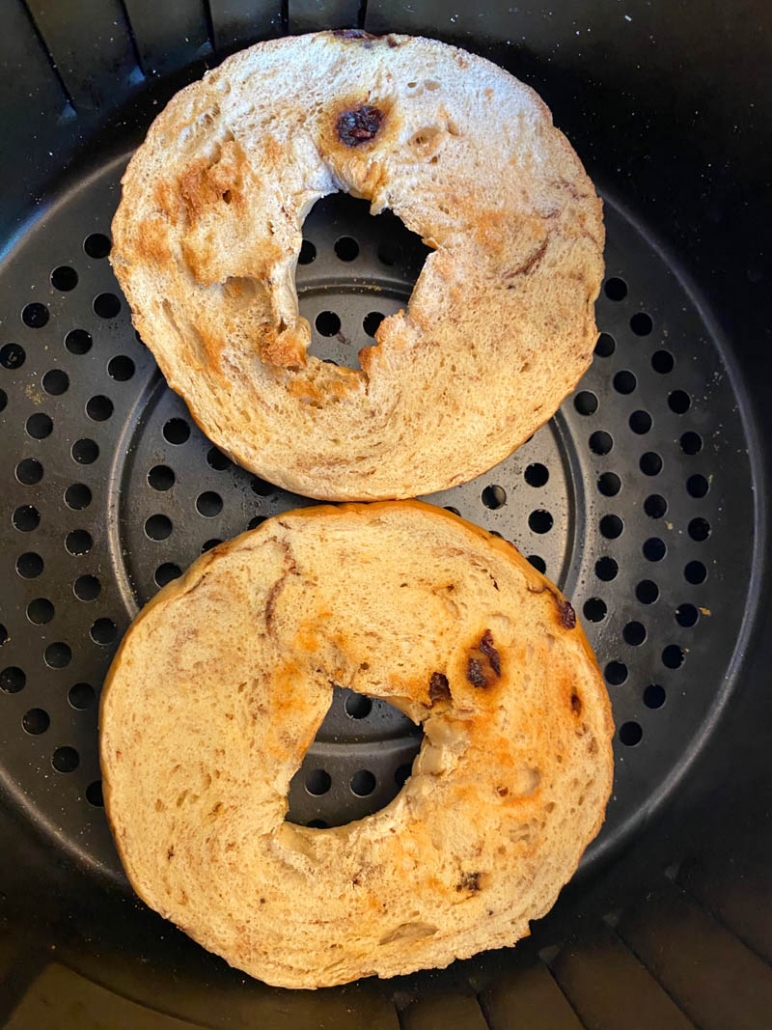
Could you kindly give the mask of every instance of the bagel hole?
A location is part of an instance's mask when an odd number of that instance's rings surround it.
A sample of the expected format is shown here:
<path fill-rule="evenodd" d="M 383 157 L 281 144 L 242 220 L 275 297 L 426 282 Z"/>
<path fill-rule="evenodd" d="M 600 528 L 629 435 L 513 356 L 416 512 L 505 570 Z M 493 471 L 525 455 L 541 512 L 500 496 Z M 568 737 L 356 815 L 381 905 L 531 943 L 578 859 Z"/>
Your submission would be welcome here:
<path fill-rule="evenodd" d="M 315 826 L 319 820 L 327 827 L 338 827 L 373 814 L 386 806 L 398 795 L 409 779 L 424 736 L 421 727 L 414 724 L 400 709 L 380 698 L 372 698 L 351 689 L 334 686 L 330 707 L 289 786 L 287 821 L 300 826 Z M 360 666 L 358 676 L 369 676 L 368 668 Z M 368 745 L 365 758 L 363 745 Z"/>
<path fill-rule="evenodd" d="M 345 382 L 345 371 L 339 373 L 335 368 L 359 370 L 361 348 L 376 346 L 375 334 L 382 321 L 407 308 L 412 288 L 431 249 L 390 210 L 371 216 L 369 201 L 338 192 L 319 200 L 310 211 L 303 227 L 304 241 L 299 255 L 296 279 L 300 314 L 314 327 L 308 353 L 328 365 L 323 374 L 328 381 Z M 432 147 L 425 145 L 415 151 L 417 159 Z"/>

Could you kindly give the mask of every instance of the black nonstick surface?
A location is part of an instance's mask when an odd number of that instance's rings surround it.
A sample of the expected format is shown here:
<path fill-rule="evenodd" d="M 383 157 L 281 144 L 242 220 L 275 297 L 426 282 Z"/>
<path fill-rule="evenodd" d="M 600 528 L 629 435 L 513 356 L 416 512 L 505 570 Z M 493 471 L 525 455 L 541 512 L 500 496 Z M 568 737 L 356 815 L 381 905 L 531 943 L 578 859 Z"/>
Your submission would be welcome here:
<path fill-rule="evenodd" d="M 762 80 L 772 51 L 772 23 L 762 2 L 723 14 L 638 0 L 619 5 L 453 7 L 424 0 L 403 4 L 291 0 L 287 3 L 84 0 L 33 5 L 11 0 L 0 42 L 5 87 L 0 97 L 0 784 L 0 1017 L 14 1027 L 105 1025 L 143 1026 L 147 1006 L 205 1026 L 302 1028 L 549 1027 L 765 1028 L 772 1005 L 772 884 L 748 870 L 769 867 L 769 706 L 770 616 L 765 604 L 770 361 L 768 129 L 772 104 Z M 174 90 L 238 47 L 265 36 L 356 22 L 375 32 L 394 30 L 434 35 L 490 56 L 539 89 L 585 161 L 607 205 L 607 276 L 596 308 L 600 335 L 593 366 L 555 417 L 510 458 L 471 484 L 427 498 L 511 540 L 571 597 L 604 669 L 615 713 L 615 786 L 605 825 L 551 916 L 534 928 L 534 941 L 435 973 L 305 995 L 271 990 L 234 973 L 136 902 L 120 868 L 102 809 L 97 727 L 100 686 L 122 634 L 143 603 L 207 549 L 274 514 L 312 501 L 279 490 L 232 464 L 205 439 L 135 333 L 107 259 L 121 171 L 154 115 Z M 380 318 L 404 306 L 427 251 L 389 213 L 373 219 L 362 201 L 335 195 L 318 203 L 307 220 L 297 280 L 301 311 L 314 325 L 313 354 L 355 367 Z M 336 689 L 331 710 L 290 789 L 290 818 L 306 825 L 337 825 L 373 812 L 397 794 L 420 743 L 420 732 L 388 705 Z M 86 974 L 73 987 L 67 965 Z"/>
<path fill-rule="evenodd" d="M 121 873 L 101 806 L 96 717 L 100 685 L 121 636 L 140 607 L 207 549 L 279 512 L 309 503 L 233 465 L 197 429 L 180 398 L 167 388 L 149 351 L 138 338 L 106 257 L 123 160 L 73 184 L 28 231 L 5 263 L 0 278 L 3 330 L 4 501 L 10 509 L 0 544 L 8 601 L 3 614 L 1 747 L 3 776 L 22 795 L 26 812 L 80 860 L 118 879 Z M 601 334 L 593 366 L 553 420 L 506 461 L 469 484 L 427 498 L 511 540 L 564 589 L 583 618 L 608 683 L 617 726 L 615 787 L 605 826 L 585 860 L 618 843 L 669 791 L 705 739 L 733 688 L 734 656 L 750 618 L 754 538 L 753 478 L 740 402 L 732 376 L 699 303 L 643 232 L 607 202 L 607 276 L 597 310 Z M 367 203 L 340 195 L 321 200 L 309 217 L 297 280 L 301 310 L 315 326 L 312 353 L 354 366 L 380 319 L 404 306 L 426 253 L 420 241 L 391 215 L 372 218 Z M 421 740 L 409 720 L 384 703 L 339 692 L 290 792 L 291 820 L 334 825 L 364 816 L 392 799 L 404 781 Z"/>

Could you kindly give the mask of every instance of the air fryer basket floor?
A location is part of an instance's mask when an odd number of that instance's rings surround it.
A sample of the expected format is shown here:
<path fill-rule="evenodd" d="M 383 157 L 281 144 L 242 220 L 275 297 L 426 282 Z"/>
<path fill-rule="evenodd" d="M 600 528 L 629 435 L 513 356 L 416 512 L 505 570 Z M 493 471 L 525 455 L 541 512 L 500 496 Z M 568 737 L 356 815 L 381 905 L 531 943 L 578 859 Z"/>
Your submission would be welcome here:
<path fill-rule="evenodd" d="M 96 716 L 100 685 L 121 636 L 140 606 L 205 550 L 277 513 L 309 502 L 246 473 L 213 448 L 161 376 L 150 353 L 137 337 L 106 257 L 123 159 L 72 186 L 25 234 L 1 273 L 5 501 L 12 513 L 2 529 L 2 574 L 12 593 L 2 626 L 2 776 L 16 789 L 20 805 L 78 859 L 117 879 L 122 875 L 101 807 Z M 609 686 L 617 729 L 615 786 L 605 825 L 584 862 L 636 831 L 636 823 L 670 789 L 704 738 L 732 687 L 733 658 L 746 620 L 754 543 L 752 479 L 740 407 L 718 345 L 690 294 L 651 242 L 614 205 L 607 203 L 607 276 L 598 306 L 600 337 L 593 366 L 553 420 L 505 462 L 464 486 L 428 498 L 509 539 L 565 590 L 584 620 Z M 381 318 L 404 306 L 426 251 L 393 215 L 372 218 L 366 203 L 338 194 L 319 203 L 306 221 L 304 254 L 297 276 L 301 310 L 315 326 L 312 352 L 351 365 Z M 389 802 L 404 781 L 421 740 L 411 723 L 388 705 L 340 692 L 292 787 L 290 819 L 332 826 L 365 815 Z"/>
<path fill-rule="evenodd" d="M 4 488 L 0 540 L 0 1020 L 14 1028 L 179 1027 L 165 1012 L 199 1025 L 277 1030 L 490 1028 L 767 1030 L 772 1004 L 772 917 L 767 759 L 771 617 L 759 600 L 765 572 L 769 356 L 763 232 L 767 151 L 760 130 L 769 104 L 760 85 L 772 29 L 758 0 L 717 20 L 698 6 L 631 0 L 616 8 L 445 4 L 339 0 L 173 0 L 158 6 L 143 0 L 10 0 L 0 42 L 3 201 L 0 208 L 0 479 Z M 398 29 L 447 38 L 500 61 L 543 93 L 599 184 L 606 183 L 607 275 L 597 308 L 600 337 L 593 366 L 555 417 L 509 459 L 474 482 L 428 499 L 510 539 L 571 596 L 604 668 L 615 715 L 615 789 L 604 828 L 553 911 L 520 946 L 436 971 L 309 994 L 276 991 L 233 972 L 140 904 L 128 888 L 107 829 L 99 781 L 97 711 L 101 683 L 122 634 L 141 605 L 207 548 L 307 499 L 284 493 L 230 463 L 200 432 L 136 335 L 107 259 L 121 172 L 138 136 L 177 86 L 255 38 L 357 21 L 376 32 Z M 404 306 L 427 250 L 391 215 L 371 217 L 364 202 L 335 195 L 318 203 L 308 218 L 297 279 L 301 310 L 314 325 L 313 354 L 352 366 L 382 317 Z M 290 819 L 333 826 L 368 814 L 396 796 L 420 743 L 420 732 L 390 706 L 336 689 L 330 713 L 290 788 Z M 710 313 L 719 313 L 730 348 Z"/>

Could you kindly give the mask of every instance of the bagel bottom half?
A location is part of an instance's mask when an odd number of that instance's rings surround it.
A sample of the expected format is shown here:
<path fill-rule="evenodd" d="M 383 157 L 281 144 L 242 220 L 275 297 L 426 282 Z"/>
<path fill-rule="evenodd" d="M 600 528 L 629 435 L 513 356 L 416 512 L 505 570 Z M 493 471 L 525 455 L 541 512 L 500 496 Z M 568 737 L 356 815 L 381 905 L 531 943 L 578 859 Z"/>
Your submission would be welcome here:
<path fill-rule="evenodd" d="M 309 508 L 269 519 L 256 530 L 209 551 L 147 606 L 127 633 L 108 676 L 101 706 L 101 755 L 106 808 L 121 857 L 134 889 L 148 904 L 229 963 L 271 984 L 304 989 L 337 984 L 370 975 L 391 976 L 444 965 L 482 950 L 513 944 L 550 908 L 601 825 L 612 782 L 611 719 L 608 696 L 591 649 L 569 603 L 513 546 L 441 510 L 418 502 Z M 311 829 L 286 822 L 288 786 L 330 705 L 333 683 L 387 700 L 424 726 L 424 739 L 410 778 L 391 804 L 365 819 L 332 829 Z"/>

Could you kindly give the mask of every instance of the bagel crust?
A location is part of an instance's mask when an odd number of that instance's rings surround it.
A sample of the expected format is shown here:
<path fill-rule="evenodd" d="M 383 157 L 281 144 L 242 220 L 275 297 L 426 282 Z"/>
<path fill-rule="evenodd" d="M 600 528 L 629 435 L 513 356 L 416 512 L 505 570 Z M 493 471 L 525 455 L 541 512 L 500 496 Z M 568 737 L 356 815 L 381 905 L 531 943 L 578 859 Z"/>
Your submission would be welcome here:
<path fill-rule="evenodd" d="M 470 480 L 498 463 L 550 418 L 590 364 L 597 335 L 593 306 L 602 281 L 604 233 L 601 202 L 574 151 L 537 95 L 499 66 L 451 46 L 422 38 L 326 32 L 258 44 L 230 58 L 174 97 L 153 124 L 124 175 L 122 200 L 113 223 L 112 265 L 133 312 L 134 324 L 154 354 L 170 386 L 183 396 L 201 429 L 239 464 L 294 492 L 330 500 L 373 500 L 430 493 Z M 405 310 L 384 319 L 376 333 L 377 345 L 360 351 L 361 371 L 328 364 L 307 353 L 311 326 L 298 314 L 295 274 L 305 216 L 318 199 L 337 190 L 368 199 L 374 214 L 389 208 L 432 248 Z"/>
<path fill-rule="evenodd" d="M 254 531 L 212 549 L 146 606 L 125 637 L 105 683 L 99 719 L 105 807 L 126 872 L 140 898 L 230 964 L 273 985 L 304 989 L 338 984 L 374 974 L 384 977 L 440 966 L 489 948 L 513 945 L 551 907 L 602 824 L 613 773 L 610 703 L 592 651 L 568 601 L 509 544 L 442 510 L 417 502 L 308 508 L 269 519 Z M 333 683 L 388 701 L 424 727 L 423 741 L 410 778 L 390 805 L 359 821 L 325 830 L 286 823 L 288 788 L 330 705 Z"/>

